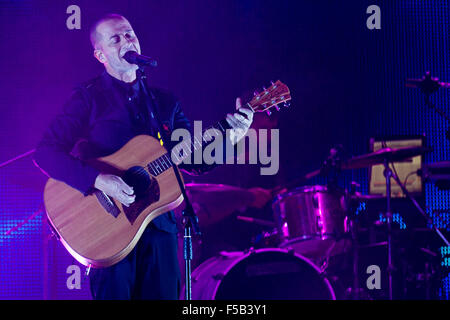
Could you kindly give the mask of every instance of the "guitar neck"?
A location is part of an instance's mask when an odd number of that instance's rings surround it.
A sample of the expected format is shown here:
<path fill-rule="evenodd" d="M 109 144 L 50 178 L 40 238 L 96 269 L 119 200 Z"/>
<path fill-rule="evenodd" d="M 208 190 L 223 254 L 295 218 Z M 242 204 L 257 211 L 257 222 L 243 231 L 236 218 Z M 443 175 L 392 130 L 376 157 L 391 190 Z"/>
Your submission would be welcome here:
<path fill-rule="evenodd" d="M 174 160 L 176 165 L 181 164 L 185 159 L 189 157 L 197 150 L 214 139 L 214 135 L 211 134 L 211 130 L 218 131 L 217 134 L 221 134 L 226 137 L 226 131 L 231 128 L 227 121 L 224 118 L 213 125 L 203 131 L 200 137 L 197 135 L 192 136 L 190 140 L 188 141 L 185 140 L 176 145 L 171 151 L 172 155 L 172 159 Z"/>
<path fill-rule="evenodd" d="M 226 131 L 231 128 L 226 119 L 223 119 L 203 131 L 201 137 L 194 135 L 189 141 L 183 140 L 170 150 L 170 155 L 166 154 L 149 164 L 148 167 L 151 173 L 158 175 L 174 165 L 179 165 L 186 159 L 191 156 L 194 151 L 203 148 L 204 145 L 210 142 L 218 135 L 226 136 Z M 254 113 L 259 112 L 266 112 L 270 115 L 271 109 L 275 108 L 278 112 L 280 103 L 284 103 L 286 107 L 290 106 L 287 102 L 291 99 L 289 88 L 279 80 L 260 93 L 255 93 L 254 98 L 243 106 L 249 109 Z"/>
<path fill-rule="evenodd" d="M 231 128 L 225 119 L 220 120 L 220 121 L 203 131 L 201 137 L 194 136 L 190 141 L 183 140 L 183 141 L 175 146 L 171 151 L 171 156 L 167 153 L 156 159 L 148 164 L 147 167 L 149 171 L 153 176 L 157 176 L 175 165 L 179 165 L 187 158 L 196 150 L 203 147 L 206 143 L 211 141 L 213 137 L 210 133 L 210 129 L 218 130 L 221 134 L 225 135 L 227 130 Z"/>

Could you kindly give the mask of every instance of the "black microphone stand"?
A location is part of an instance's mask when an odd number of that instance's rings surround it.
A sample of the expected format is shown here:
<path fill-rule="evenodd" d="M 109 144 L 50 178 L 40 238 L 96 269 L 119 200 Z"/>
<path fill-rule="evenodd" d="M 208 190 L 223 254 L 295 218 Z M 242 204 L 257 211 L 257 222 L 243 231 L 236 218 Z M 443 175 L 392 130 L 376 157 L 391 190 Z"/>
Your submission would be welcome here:
<path fill-rule="evenodd" d="M 183 254 L 185 262 L 185 300 L 192 300 L 191 268 L 191 262 L 193 258 L 192 231 L 197 235 L 201 235 L 201 234 L 198 222 L 198 217 L 195 212 L 187 194 L 180 172 L 174 163 L 172 163 L 173 169 L 180 189 L 184 198 L 185 208 L 182 213 L 183 217 L 184 233 L 183 249 L 184 253 Z M 156 107 L 158 104 L 154 96 L 148 88 L 145 75 L 142 69 L 138 69 L 136 73 L 148 97 L 151 98 Z M 155 110 L 154 117 L 158 126 L 158 129 L 161 134 L 161 140 L 163 136 L 161 128 L 163 128 Z"/>
<path fill-rule="evenodd" d="M 440 109 L 433 103 L 431 102 L 430 97 L 433 93 L 438 91 L 438 89 L 442 87 L 445 88 L 450 88 L 450 83 L 443 82 L 439 82 L 438 78 L 432 78 L 430 71 L 427 71 L 424 76 L 420 79 L 407 79 L 407 87 L 415 88 L 419 88 L 422 92 L 424 96 L 425 105 L 431 109 L 435 111 L 441 116 L 450 124 L 450 116 Z M 446 132 L 446 139 L 450 141 L 450 128 Z"/>
<path fill-rule="evenodd" d="M 191 203 L 188 197 L 178 169 L 175 166 L 174 171 L 185 201 L 185 208 L 182 213 L 183 217 L 184 232 L 183 251 L 183 255 L 185 262 L 185 300 L 191 300 L 192 298 L 191 268 L 191 262 L 193 258 L 192 233 L 192 229 L 196 235 L 201 235 L 200 229 L 198 223 L 198 216 L 196 215 Z"/>

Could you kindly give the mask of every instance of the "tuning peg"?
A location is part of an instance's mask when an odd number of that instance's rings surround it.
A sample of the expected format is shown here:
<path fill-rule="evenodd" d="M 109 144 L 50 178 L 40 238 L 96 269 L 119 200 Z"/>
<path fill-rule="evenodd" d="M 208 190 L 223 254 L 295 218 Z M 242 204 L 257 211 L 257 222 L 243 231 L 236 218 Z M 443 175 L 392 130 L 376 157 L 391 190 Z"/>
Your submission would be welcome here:
<path fill-rule="evenodd" d="M 279 111 L 280 109 L 279 105 L 275 105 L 276 110 Z"/>
<path fill-rule="evenodd" d="M 271 116 L 269 115 L 271 115 L 271 111 L 269 110 L 266 111 L 267 115 Z"/>
<path fill-rule="evenodd" d="M 288 108 L 289 106 L 290 108 L 290 103 L 289 102 L 285 102 L 284 105 L 284 107 Z"/>
<path fill-rule="evenodd" d="M 257 96 L 259 93 L 256 91 L 254 91 L 253 95 L 254 93 L 254 96 Z"/>

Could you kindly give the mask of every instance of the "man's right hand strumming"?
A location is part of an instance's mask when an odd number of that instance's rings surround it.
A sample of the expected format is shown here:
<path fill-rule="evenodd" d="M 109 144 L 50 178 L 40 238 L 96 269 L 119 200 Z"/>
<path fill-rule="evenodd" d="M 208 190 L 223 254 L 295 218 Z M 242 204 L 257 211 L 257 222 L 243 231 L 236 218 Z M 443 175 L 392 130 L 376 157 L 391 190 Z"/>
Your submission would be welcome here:
<path fill-rule="evenodd" d="M 102 191 L 109 196 L 117 200 L 127 207 L 132 204 L 135 200 L 136 196 L 135 197 L 133 188 L 128 185 L 118 176 L 109 174 L 105 174 L 101 173 L 97 177 L 95 181 L 94 187 Z"/>

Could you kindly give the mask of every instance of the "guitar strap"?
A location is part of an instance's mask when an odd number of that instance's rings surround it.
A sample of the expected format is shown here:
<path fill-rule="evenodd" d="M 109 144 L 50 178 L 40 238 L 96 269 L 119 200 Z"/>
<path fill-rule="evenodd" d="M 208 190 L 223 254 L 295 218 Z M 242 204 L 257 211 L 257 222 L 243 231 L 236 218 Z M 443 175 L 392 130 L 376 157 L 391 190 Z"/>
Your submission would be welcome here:
<path fill-rule="evenodd" d="M 137 74 L 138 74 L 142 89 L 144 90 L 144 96 L 148 111 L 149 119 L 150 124 L 156 133 L 154 137 L 158 139 L 161 145 L 167 145 L 166 141 L 163 140 L 166 138 L 163 133 L 164 133 L 162 124 L 159 118 L 158 110 L 161 110 L 160 106 L 153 92 L 149 89 L 144 71 L 142 69 L 138 69 Z"/>

